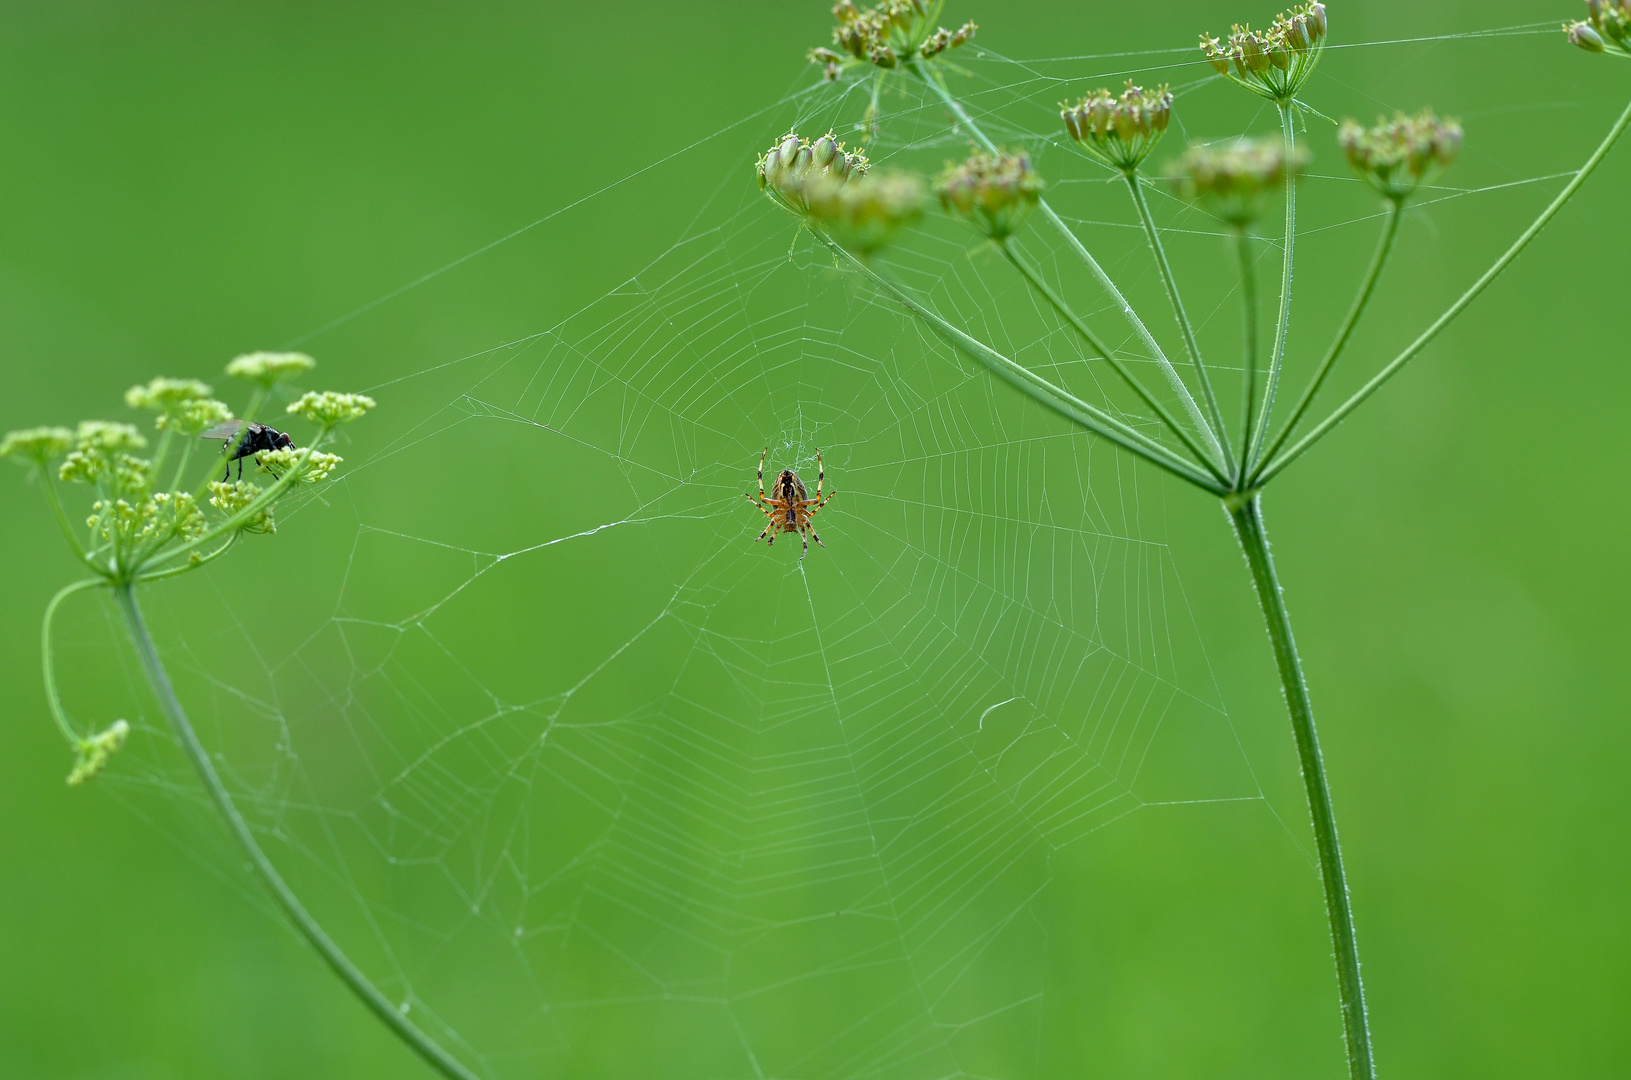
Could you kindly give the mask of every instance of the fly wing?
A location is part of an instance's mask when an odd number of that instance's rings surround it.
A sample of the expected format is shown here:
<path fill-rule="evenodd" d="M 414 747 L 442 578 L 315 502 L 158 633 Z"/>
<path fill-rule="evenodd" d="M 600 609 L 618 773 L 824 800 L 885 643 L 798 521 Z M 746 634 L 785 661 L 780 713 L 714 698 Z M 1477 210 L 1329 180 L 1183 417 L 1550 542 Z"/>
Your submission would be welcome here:
<path fill-rule="evenodd" d="M 241 419 L 233 418 L 216 425 L 201 433 L 199 438 L 228 441 L 235 437 L 242 428 L 244 423 Z"/>

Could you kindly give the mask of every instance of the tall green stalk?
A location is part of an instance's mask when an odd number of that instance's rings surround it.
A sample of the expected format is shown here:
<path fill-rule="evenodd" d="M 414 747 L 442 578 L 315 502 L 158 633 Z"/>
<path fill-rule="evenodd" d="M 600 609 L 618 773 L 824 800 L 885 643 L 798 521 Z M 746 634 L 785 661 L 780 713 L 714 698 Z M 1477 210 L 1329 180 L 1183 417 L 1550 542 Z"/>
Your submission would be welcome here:
<path fill-rule="evenodd" d="M 1267 628 L 1291 721 L 1314 834 L 1339 984 L 1340 1004 L 1351 1080 L 1373 1080 L 1375 1072 L 1354 922 L 1334 813 L 1307 685 L 1272 556 L 1261 510 L 1261 495 L 1233 496 L 1225 504 L 1244 553 Z"/>
<path fill-rule="evenodd" d="M 1296 180 L 1297 168 L 1295 126 L 1292 102 L 1286 101 L 1279 104 L 1286 163 L 1285 227 L 1283 241 L 1282 279 L 1275 342 L 1269 364 L 1260 419 L 1256 431 L 1248 430 L 1244 437 L 1249 449 L 1245 459 L 1254 465 L 1260 460 L 1264 437 L 1271 422 L 1275 400 L 1287 350 L 1291 312 L 1296 234 Z M 1243 477 L 1250 474 L 1249 467 L 1241 473 Z"/>
<path fill-rule="evenodd" d="M 1243 439 L 1237 476 L 1246 477 L 1248 468 L 1249 436 L 1253 426 L 1256 395 L 1256 379 L 1258 359 L 1258 301 L 1255 269 L 1252 258 L 1250 235 L 1245 226 L 1235 229 L 1234 240 L 1240 270 L 1243 303 L 1242 402 L 1243 419 L 1242 430 L 1246 435 Z"/>
<path fill-rule="evenodd" d="M 450 1080 L 479 1080 L 478 1076 L 451 1055 L 393 1004 L 343 952 L 300 901 L 260 846 L 196 734 L 178 698 L 144 620 L 131 583 L 114 584 L 114 595 L 150 686 L 173 731 L 177 736 L 229 830 L 244 852 L 258 876 L 302 936 L 372 1013 L 427 1063 Z"/>

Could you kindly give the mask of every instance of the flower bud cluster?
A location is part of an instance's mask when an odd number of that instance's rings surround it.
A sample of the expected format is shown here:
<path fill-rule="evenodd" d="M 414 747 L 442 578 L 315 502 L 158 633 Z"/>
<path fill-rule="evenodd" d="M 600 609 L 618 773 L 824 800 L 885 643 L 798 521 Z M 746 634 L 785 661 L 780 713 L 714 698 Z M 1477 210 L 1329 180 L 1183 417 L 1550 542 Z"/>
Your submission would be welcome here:
<path fill-rule="evenodd" d="M 307 451 L 291 448 L 259 451 L 255 456 L 258 470 L 281 476 L 293 469 L 299 460 Z M 309 452 L 305 466 L 297 478 L 298 482 L 314 484 L 326 480 L 333 471 L 344 459 L 338 455 L 314 450 Z"/>
<path fill-rule="evenodd" d="M 230 376 L 258 383 L 267 388 L 277 383 L 298 377 L 316 367 L 315 362 L 309 355 L 296 352 L 256 352 L 238 356 L 227 365 L 226 373 Z"/>
<path fill-rule="evenodd" d="M 61 427 L 39 427 L 8 432 L 0 442 L 0 457 L 19 457 L 42 467 L 50 461 L 68 451 L 74 441 L 74 431 Z"/>
<path fill-rule="evenodd" d="M 256 485 L 247 481 L 238 480 L 230 482 L 213 482 L 209 487 L 211 494 L 210 505 L 229 519 L 251 506 L 262 495 L 263 490 Z M 252 534 L 271 534 L 276 532 L 273 507 L 268 505 L 245 521 L 239 528 L 240 532 Z"/>
<path fill-rule="evenodd" d="M 1619 52 L 1631 55 L 1631 0 L 1588 0 L 1588 18 L 1565 24 L 1564 29 L 1571 43 L 1587 51 L 1600 53 L 1612 48 Z"/>
<path fill-rule="evenodd" d="M 1457 158 L 1464 135 L 1458 122 L 1441 120 L 1429 109 L 1415 116 L 1398 113 L 1392 121 L 1381 119 L 1376 127 L 1367 128 L 1350 119 L 1343 122 L 1338 138 L 1351 165 L 1385 197 L 1395 202 L 1403 202 L 1421 185 L 1432 180 Z"/>
<path fill-rule="evenodd" d="M 1326 9 L 1324 3 L 1312 2 L 1280 14 L 1268 30 L 1260 33 L 1236 23 L 1226 43 L 1207 33 L 1201 36 L 1201 47 L 1211 65 L 1221 74 L 1260 95 L 1288 105 L 1312 73 L 1324 48 L 1328 27 Z"/>
<path fill-rule="evenodd" d="M 935 189 L 943 208 L 950 213 L 964 218 L 989 239 L 1001 241 L 1011 236 L 1039 201 L 1044 185 L 1026 153 L 1017 154 L 977 152 L 961 164 L 948 164 L 936 182 Z"/>
<path fill-rule="evenodd" d="M 846 183 L 831 178 L 821 179 L 806 185 L 804 192 L 810 218 L 821 226 L 840 244 L 863 255 L 872 255 L 921 218 L 926 200 L 925 184 L 919 177 L 906 173 L 866 174 Z"/>
<path fill-rule="evenodd" d="M 1125 173 L 1134 172 L 1155 148 L 1170 124 L 1173 97 L 1167 85 L 1146 92 L 1129 80 L 1122 95 L 1118 99 L 1107 89 L 1099 89 L 1073 106 L 1064 104 L 1061 112 L 1068 134 L 1100 161 Z"/>
<path fill-rule="evenodd" d="M 800 139 L 796 132 L 790 131 L 758 161 L 757 172 L 760 188 L 799 214 L 809 213 L 808 189 L 813 186 L 840 185 L 867 172 L 871 165 L 862 151 L 846 151 L 844 144 L 837 141 L 832 132 L 813 141 Z"/>
<path fill-rule="evenodd" d="M 156 412 L 155 427 L 159 430 L 172 430 L 184 435 L 194 435 L 232 416 L 228 405 L 212 398 L 212 388 L 197 380 L 158 377 L 145 385 L 130 388 L 125 395 L 127 406 Z"/>
<path fill-rule="evenodd" d="M 80 424 L 75 434 L 73 448 L 59 469 L 59 476 L 65 482 L 100 484 L 119 494 L 145 495 L 149 480 L 150 462 L 134 456 L 133 452 L 144 449 L 148 443 L 132 425 L 99 421 L 87 421 Z"/>
<path fill-rule="evenodd" d="M 298 415 L 321 427 L 327 428 L 356 420 L 375 407 L 375 401 L 366 395 L 329 392 L 308 392 L 287 407 L 287 413 Z"/>
<path fill-rule="evenodd" d="M 821 65 L 827 79 L 836 79 L 846 67 L 863 64 L 891 70 L 912 59 L 930 59 L 967 43 L 977 32 L 977 25 L 970 20 L 955 32 L 942 27 L 932 30 L 944 5 L 944 0 L 884 0 L 863 12 L 852 0 L 839 0 L 832 10 L 839 23 L 833 33 L 833 42 L 839 49 L 816 48 L 809 53 L 810 61 Z"/>
<path fill-rule="evenodd" d="M 1295 161 L 1288 163 L 1283 140 L 1272 138 L 1242 139 L 1224 146 L 1193 145 L 1167 168 L 1176 194 L 1204 207 L 1227 223 L 1242 229 L 1253 222 L 1261 211 L 1263 195 L 1283 187 L 1290 177 L 1306 165 L 1309 156 L 1300 147 Z"/>
<path fill-rule="evenodd" d="M 78 740 L 76 762 L 66 781 L 69 786 L 78 786 L 98 775 L 104 768 L 114 753 L 121 749 L 128 736 L 130 726 L 124 719 L 115 721 L 107 730 Z"/>

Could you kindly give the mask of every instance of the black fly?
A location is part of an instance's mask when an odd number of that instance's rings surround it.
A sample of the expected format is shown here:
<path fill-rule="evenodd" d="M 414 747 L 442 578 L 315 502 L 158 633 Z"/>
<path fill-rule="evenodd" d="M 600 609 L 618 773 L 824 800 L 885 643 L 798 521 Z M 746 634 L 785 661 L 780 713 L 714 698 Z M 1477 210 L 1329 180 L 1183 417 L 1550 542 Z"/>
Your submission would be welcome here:
<path fill-rule="evenodd" d="M 200 434 L 201 438 L 223 441 L 230 446 L 233 439 L 238 437 L 241 429 L 243 434 L 228 462 L 223 481 L 229 478 L 232 460 L 238 461 L 238 477 L 242 477 L 242 459 L 264 450 L 294 449 L 293 439 L 287 434 L 260 423 L 231 419 L 215 426 Z"/>

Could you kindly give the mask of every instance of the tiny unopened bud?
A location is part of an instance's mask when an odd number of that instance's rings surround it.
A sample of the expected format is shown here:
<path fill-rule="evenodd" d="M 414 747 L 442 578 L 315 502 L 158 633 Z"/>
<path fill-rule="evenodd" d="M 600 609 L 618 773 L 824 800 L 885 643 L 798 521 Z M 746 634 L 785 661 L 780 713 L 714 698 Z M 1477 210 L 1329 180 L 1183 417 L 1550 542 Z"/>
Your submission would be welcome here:
<path fill-rule="evenodd" d="M 260 451 L 254 456 L 259 470 L 280 477 L 287 473 L 299 463 L 302 455 L 306 455 L 306 464 L 296 479 L 301 483 L 318 483 L 326 480 L 344 459 L 340 456 L 315 450 L 309 451 L 292 448 Z"/>
<path fill-rule="evenodd" d="M 1601 53 L 1606 51 L 1606 45 L 1602 36 L 1589 23 L 1582 21 L 1576 21 L 1565 26 L 1569 42 L 1589 52 Z"/>
<path fill-rule="evenodd" d="M 129 726 L 125 719 L 115 721 L 108 729 L 78 741 L 76 762 L 66 781 L 69 786 L 78 786 L 100 774 L 113 755 L 122 747 L 128 736 Z"/>
<path fill-rule="evenodd" d="M 1227 76 L 1230 71 L 1230 57 L 1228 49 L 1215 36 L 1208 34 L 1201 34 L 1201 47 L 1209 63 L 1219 74 Z"/>
<path fill-rule="evenodd" d="M 238 480 L 230 482 L 214 482 L 208 487 L 211 493 L 210 504 L 224 516 L 229 519 L 252 506 L 263 493 L 263 489 L 247 481 Z M 276 532 L 273 507 L 269 505 L 254 513 L 238 526 L 238 531 L 249 534 L 272 534 Z"/>

